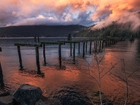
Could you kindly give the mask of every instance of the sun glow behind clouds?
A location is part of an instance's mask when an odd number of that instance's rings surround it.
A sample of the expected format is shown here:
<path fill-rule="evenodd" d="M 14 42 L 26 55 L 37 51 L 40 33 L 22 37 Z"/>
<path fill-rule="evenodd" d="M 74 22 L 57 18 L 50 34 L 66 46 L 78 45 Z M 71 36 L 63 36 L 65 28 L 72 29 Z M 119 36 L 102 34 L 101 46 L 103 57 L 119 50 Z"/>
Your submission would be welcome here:
<path fill-rule="evenodd" d="M 115 21 L 121 17 L 125 14 L 128 13 L 128 14 L 133 12 L 140 11 L 140 0 L 91 0 L 40 0 L 1 0 L 0 5 L 0 26 L 19 25 L 29 25 L 44 24 L 48 25 L 61 24 L 75 24 L 88 25 L 86 26 L 96 23 L 94 22 L 111 21 Z"/>

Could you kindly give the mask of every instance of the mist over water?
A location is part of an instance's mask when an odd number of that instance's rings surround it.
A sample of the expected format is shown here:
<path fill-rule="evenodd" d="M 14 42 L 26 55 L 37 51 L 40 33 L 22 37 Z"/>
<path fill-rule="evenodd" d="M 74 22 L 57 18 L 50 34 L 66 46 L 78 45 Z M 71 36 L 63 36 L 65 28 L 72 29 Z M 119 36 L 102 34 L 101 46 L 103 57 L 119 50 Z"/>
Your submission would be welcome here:
<path fill-rule="evenodd" d="M 12 94 L 21 84 L 29 84 L 34 85 L 40 87 L 43 91 L 43 95 L 52 98 L 56 98 L 61 101 L 63 105 L 89 105 L 91 104 L 90 100 L 88 96 L 88 92 L 91 91 L 95 92 L 98 91 L 98 86 L 94 79 L 80 70 L 77 65 L 72 64 L 72 57 L 70 57 L 69 44 L 63 45 L 62 48 L 62 61 L 64 66 L 66 66 L 66 70 L 57 70 L 55 66 L 58 66 L 58 45 L 46 45 L 46 56 L 47 66 L 43 66 L 43 55 L 42 48 L 39 48 L 41 70 L 45 75 L 42 77 L 35 74 L 36 68 L 35 49 L 31 47 L 21 47 L 21 51 L 22 55 L 23 65 L 25 69 L 24 71 L 19 71 L 19 65 L 17 49 L 13 44 L 18 42 L 22 43 L 23 42 L 30 43 L 34 41 L 33 38 L 8 38 L 4 39 L 0 39 L 0 47 L 2 47 L 2 52 L 0 52 L 0 59 L 3 70 L 4 80 L 5 83 L 9 88 Z M 130 95 L 131 99 L 130 101 L 135 101 L 140 100 L 140 90 L 139 92 L 140 84 L 139 82 L 140 78 L 140 70 L 139 72 L 140 66 L 140 40 L 135 40 L 133 43 L 126 41 L 119 42 L 115 45 L 105 48 L 105 52 L 99 53 L 100 57 L 104 55 L 104 59 L 101 63 L 101 67 L 106 71 L 111 67 L 111 63 L 112 64 L 118 63 L 113 70 L 102 79 L 102 89 L 105 95 L 112 100 L 120 100 L 120 102 L 123 102 L 124 95 L 125 89 L 125 84 L 112 74 L 116 74 L 123 77 L 123 73 L 121 72 L 122 66 L 121 59 L 124 59 L 125 63 L 125 67 L 128 73 L 132 72 L 134 70 L 139 69 L 129 80 L 129 84 L 131 85 L 130 91 L 134 93 Z M 77 45 L 76 48 L 76 62 L 87 72 L 89 71 L 87 61 L 90 63 L 90 67 L 96 65 L 94 58 L 94 54 L 90 55 L 88 53 L 84 59 L 77 54 Z M 41 38 L 40 41 L 51 41 L 66 40 L 66 38 Z M 82 47 L 81 49 L 81 55 L 82 53 Z M 96 68 L 91 68 L 94 69 Z"/>

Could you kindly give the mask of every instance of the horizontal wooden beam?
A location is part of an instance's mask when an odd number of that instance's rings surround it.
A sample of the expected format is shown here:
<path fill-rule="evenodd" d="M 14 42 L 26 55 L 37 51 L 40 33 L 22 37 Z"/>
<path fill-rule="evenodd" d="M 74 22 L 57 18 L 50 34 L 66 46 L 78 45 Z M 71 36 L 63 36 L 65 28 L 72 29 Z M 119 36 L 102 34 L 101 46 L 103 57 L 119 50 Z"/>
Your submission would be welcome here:
<path fill-rule="evenodd" d="M 39 43 L 34 43 L 30 44 L 26 43 L 16 43 L 13 45 L 17 46 L 21 46 L 34 47 L 41 47 L 43 46 Z"/>
<path fill-rule="evenodd" d="M 79 43 L 81 41 L 59 41 L 57 42 L 64 43 Z"/>
<path fill-rule="evenodd" d="M 60 44 L 64 45 L 66 43 L 62 42 L 41 42 L 41 44 L 46 44 L 53 45 Z"/>

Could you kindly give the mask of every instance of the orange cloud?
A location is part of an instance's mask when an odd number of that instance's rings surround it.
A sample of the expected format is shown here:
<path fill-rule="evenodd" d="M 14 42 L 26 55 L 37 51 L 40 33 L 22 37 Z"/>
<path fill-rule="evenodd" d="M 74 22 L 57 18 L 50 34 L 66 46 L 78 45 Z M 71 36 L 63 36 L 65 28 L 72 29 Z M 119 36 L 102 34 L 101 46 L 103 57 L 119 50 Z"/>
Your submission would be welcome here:
<path fill-rule="evenodd" d="M 125 16 L 130 16 L 130 14 L 133 15 L 133 13 L 140 11 L 140 0 L 111 0 L 113 1 L 107 0 L 101 0 L 98 7 L 96 11 L 93 15 L 92 19 L 95 20 L 96 20 L 100 17 L 104 15 L 105 13 L 110 12 L 110 13 L 107 18 L 102 18 L 104 19 L 100 20 L 101 22 L 96 26 L 97 28 L 102 27 L 104 27 L 110 24 L 111 23 L 113 22 L 111 21 L 117 21 L 121 18 Z M 132 17 L 137 20 L 138 20 L 137 17 L 137 16 Z M 130 21 L 132 20 L 129 20 L 126 22 Z"/>
<path fill-rule="evenodd" d="M 36 17 L 40 15 L 42 15 L 45 17 L 46 17 L 50 14 L 56 15 L 53 17 L 55 17 L 61 20 L 63 19 L 63 14 L 66 13 L 64 14 L 68 13 L 70 15 L 73 13 L 79 14 L 84 13 L 85 13 L 88 11 L 92 11 L 92 16 L 90 13 L 88 19 L 91 18 L 91 21 L 105 22 L 106 21 L 115 21 L 127 14 L 132 13 L 136 11 L 140 11 L 140 0 L 1 0 L 0 5 L 0 13 L 2 14 L 0 17 L 0 25 L 8 24 L 9 20 L 11 20 L 11 16 L 13 20 L 11 23 L 16 23 L 16 21 L 19 21 L 23 19 L 28 19 Z M 72 18 L 74 18 L 72 16 L 68 16 Z M 67 19 L 70 20 L 74 20 L 72 19 Z M 83 21 L 85 20 L 83 19 L 82 19 Z M 68 8 L 69 10 L 66 9 Z M 62 19 L 61 17 L 62 15 Z"/>

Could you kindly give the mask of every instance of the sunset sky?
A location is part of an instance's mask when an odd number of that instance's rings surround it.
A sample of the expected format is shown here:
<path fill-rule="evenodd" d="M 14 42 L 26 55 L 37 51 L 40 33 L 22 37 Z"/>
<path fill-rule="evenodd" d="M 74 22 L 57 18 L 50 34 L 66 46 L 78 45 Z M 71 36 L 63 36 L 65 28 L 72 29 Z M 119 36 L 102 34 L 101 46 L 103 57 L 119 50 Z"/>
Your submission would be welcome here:
<path fill-rule="evenodd" d="M 102 22 L 115 21 L 122 17 L 133 14 L 133 13 L 140 12 L 140 0 L 1 0 L 0 3 L 0 27 L 6 26 L 21 25 L 38 25 L 42 24 L 47 25 L 59 25 L 78 24 L 88 26 L 92 25 L 93 24 Z"/>

